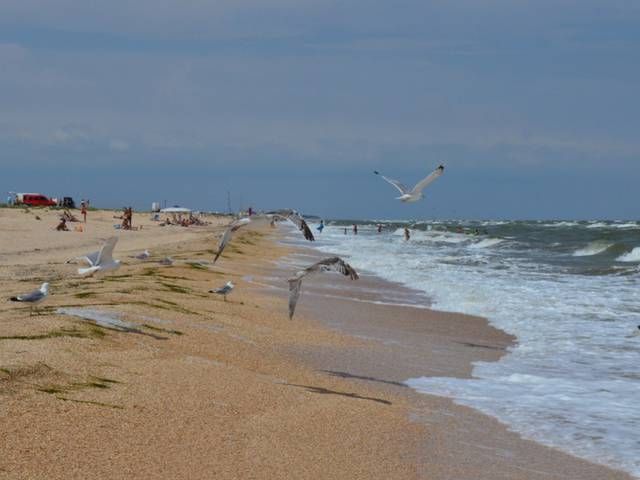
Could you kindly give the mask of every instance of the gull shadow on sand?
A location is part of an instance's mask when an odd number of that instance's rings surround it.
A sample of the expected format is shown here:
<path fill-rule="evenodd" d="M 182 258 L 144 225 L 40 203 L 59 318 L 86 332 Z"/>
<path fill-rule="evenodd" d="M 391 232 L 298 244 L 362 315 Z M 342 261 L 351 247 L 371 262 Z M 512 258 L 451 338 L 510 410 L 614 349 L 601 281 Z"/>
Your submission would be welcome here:
<path fill-rule="evenodd" d="M 353 379 L 362 380 L 380 383 L 401 387 L 408 388 L 406 384 L 396 381 L 386 380 L 368 376 L 364 376 L 352 374 L 348 372 L 337 371 L 325 370 L 320 370 L 323 372 L 336 377 Z"/>
<path fill-rule="evenodd" d="M 304 388 L 311 393 L 326 394 L 342 396 L 356 399 L 365 400 L 371 401 L 388 405 L 392 405 L 392 402 L 380 398 L 363 396 L 355 393 L 349 392 L 342 392 L 334 390 L 330 390 L 326 388 L 307 385 L 302 385 L 285 383 L 284 385 L 296 387 L 300 388 Z"/>

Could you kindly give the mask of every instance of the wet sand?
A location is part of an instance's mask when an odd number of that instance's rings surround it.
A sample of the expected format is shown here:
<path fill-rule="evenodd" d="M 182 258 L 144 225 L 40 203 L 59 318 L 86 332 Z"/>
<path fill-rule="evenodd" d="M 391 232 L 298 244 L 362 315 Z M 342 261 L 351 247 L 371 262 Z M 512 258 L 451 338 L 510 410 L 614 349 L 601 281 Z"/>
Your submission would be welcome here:
<path fill-rule="evenodd" d="M 211 227 L 159 227 L 143 215 L 136 215 L 133 223 L 144 227 L 138 232 L 114 232 L 113 212 L 89 212 L 89 224 L 84 232 L 54 232 L 55 212 L 0 209 L 0 288 L 6 297 L 36 288 L 41 281 L 50 280 L 52 293 L 39 316 L 30 316 L 28 308 L 9 302 L 0 302 L 0 478 L 238 478 L 458 479 L 475 478 L 630 478 L 624 475 L 522 440 L 490 418 L 441 398 L 416 394 L 400 383 L 408 378 L 427 374 L 469 376 L 471 361 L 497 359 L 513 339 L 488 326 L 484 319 L 345 299 L 323 300 L 320 295 L 336 285 L 317 283 L 306 288 L 293 321 L 288 321 L 284 291 L 262 287 L 285 274 L 276 263 L 292 249 L 276 243 L 277 233 L 270 229 L 239 233 L 214 267 L 209 263 L 225 218 L 213 219 Z M 114 257 L 126 261 L 119 270 L 101 277 L 79 278 L 67 259 L 96 249 L 96 243 L 116 233 L 120 238 Z M 117 331 L 74 316 L 56 313 L 59 308 L 89 308 L 136 326 L 136 332 Z M 365 299 L 379 288 L 379 280 L 365 278 L 346 296 Z M 227 302 L 206 292 L 229 280 L 237 285 Z M 145 263 L 128 257 L 148 247 L 153 258 Z M 165 268 L 155 262 L 168 254 L 177 262 Z"/>

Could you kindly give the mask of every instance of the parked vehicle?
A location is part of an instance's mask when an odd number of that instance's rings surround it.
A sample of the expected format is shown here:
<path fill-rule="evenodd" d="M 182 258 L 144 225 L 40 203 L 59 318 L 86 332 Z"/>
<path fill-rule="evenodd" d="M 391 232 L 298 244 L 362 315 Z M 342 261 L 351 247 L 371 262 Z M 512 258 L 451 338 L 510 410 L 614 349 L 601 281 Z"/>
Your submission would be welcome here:
<path fill-rule="evenodd" d="M 75 209 L 76 207 L 75 203 L 72 197 L 63 197 L 62 201 L 60 202 L 60 206 L 66 208 L 71 209 Z"/>
<path fill-rule="evenodd" d="M 17 206 L 18 205 L 22 204 L 30 206 L 56 206 L 58 202 L 54 199 L 51 199 L 42 194 L 36 193 L 17 193 L 15 202 Z"/>

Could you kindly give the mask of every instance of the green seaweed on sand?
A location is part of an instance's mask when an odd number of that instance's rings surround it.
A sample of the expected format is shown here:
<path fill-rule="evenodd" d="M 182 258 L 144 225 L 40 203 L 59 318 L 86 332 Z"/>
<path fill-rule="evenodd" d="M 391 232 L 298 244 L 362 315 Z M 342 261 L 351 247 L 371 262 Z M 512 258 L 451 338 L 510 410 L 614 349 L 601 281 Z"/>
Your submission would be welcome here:
<path fill-rule="evenodd" d="M 154 300 L 161 303 L 154 303 L 142 301 L 138 301 L 128 302 L 131 304 L 145 306 L 147 307 L 188 314 L 195 315 L 201 315 L 200 313 L 184 308 L 174 302 L 169 301 L 155 298 Z"/>
<path fill-rule="evenodd" d="M 166 329 L 159 327 L 154 326 L 147 324 L 143 324 L 142 327 L 155 331 L 172 334 L 177 335 L 183 335 L 184 333 L 180 331 L 171 329 Z"/>
<path fill-rule="evenodd" d="M 53 368 L 44 362 L 36 362 L 35 364 L 0 368 L 0 373 L 1 373 L 7 376 L 3 377 L 0 376 L 0 380 L 15 381 L 22 378 L 47 374 L 53 371 Z"/>
<path fill-rule="evenodd" d="M 124 383 L 123 382 L 116 380 L 103 377 L 91 376 L 89 378 L 102 383 L 120 384 Z"/>
<path fill-rule="evenodd" d="M 176 293 L 188 294 L 193 292 L 191 289 L 187 287 L 183 287 L 178 285 L 166 282 L 159 282 L 162 286 L 166 287 L 169 291 Z"/>
<path fill-rule="evenodd" d="M 207 270 L 209 269 L 205 266 L 196 262 L 187 262 L 187 266 L 188 265 L 192 268 L 198 270 Z"/>
<path fill-rule="evenodd" d="M 97 292 L 89 291 L 85 291 L 87 292 L 81 292 L 74 294 L 74 297 L 77 298 L 86 298 L 93 297 L 97 295 Z"/>
<path fill-rule="evenodd" d="M 186 277 L 178 276 L 174 276 L 162 274 L 157 274 L 156 277 L 164 279 L 175 280 L 184 280 L 188 281 L 193 279 L 191 279 Z"/>
<path fill-rule="evenodd" d="M 121 275 L 117 275 L 105 276 L 101 279 L 104 281 L 109 281 L 111 282 L 116 281 L 120 281 L 124 279 L 129 279 L 133 277 L 133 275 L 131 274 L 125 274 Z"/>
<path fill-rule="evenodd" d="M 109 389 L 113 385 L 121 382 L 109 379 L 103 379 L 99 377 L 90 377 L 86 381 L 80 382 L 72 382 L 65 385 L 57 384 L 50 384 L 43 386 L 38 386 L 36 390 L 44 393 L 55 394 L 84 390 L 91 388 L 100 389 Z"/>
<path fill-rule="evenodd" d="M 104 332 L 95 330 L 91 328 L 80 329 L 74 328 L 70 329 L 64 328 L 55 329 L 45 333 L 26 335 L 16 335 L 0 336 L 0 340 L 41 340 L 45 339 L 66 337 L 77 338 L 96 338 L 104 336 Z"/>
<path fill-rule="evenodd" d="M 55 397 L 60 400 L 92 405 L 110 408 L 117 409 L 124 409 L 124 407 L 120 405 L 111 404 L 100 402 L 86 400 L 72 399 L 67 397 L 57 396 Z"/>

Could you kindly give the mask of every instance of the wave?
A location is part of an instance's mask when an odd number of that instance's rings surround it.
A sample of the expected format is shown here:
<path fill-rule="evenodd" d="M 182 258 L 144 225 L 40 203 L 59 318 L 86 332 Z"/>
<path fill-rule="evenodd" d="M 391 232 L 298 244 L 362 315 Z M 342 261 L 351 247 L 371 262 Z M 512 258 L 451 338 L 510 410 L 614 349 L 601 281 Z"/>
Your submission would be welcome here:
<path fill-rule="evenodd" d="M 593 223 L 588 225 L 586 228 L 592 229 L 599 228 L 609 228 L 610 226 L 611 225 L 606 223 L 600 222 L 596 222 L 598 223 Z"/>
<path fill-rule="evenodd" d="M 543 223 L 538 226 L 545 227 L 569 227 L 580 226 L 580 223 L 576 222 L 564 221 L 558 221 L 560 222 L 544 223 Z"/>
<path fill-rule="evenodd" d="M 456 244 L 470 241 L 471 239 L 468 235 L 455 233 L 447 233 L 439 231 L 416 231 L 414 230 L 410 232 L 411 234 L 411 240 L 436 243 L 447 243 Z M 404 236 L 404 229 L 400 228 L 394 232 L 393 236 Z"/>
<path fill-rule="evenodd" d="M 640 262 L 640 247 L 636 247 L 631 251 L 624 254 L 616 258 L 616 261 L 625 262 Z"/>
<path fill-rule="evenodd" d="M 610 248 L 616 244 L 600 240 L 589 243 L 586 247 L 574 251 L 573 256 L 578 257 L 587 256 L 591 256 L 599 254 L 606 251 Z"/>
<path fill-rule="evenodd" d="M 489 248 L 498 245 L 504 242 L 506 240 L 499 238 L 486 238 L 477 243 L 470 245 L 469 249 L 470 248 L 478 249 Z"/>

